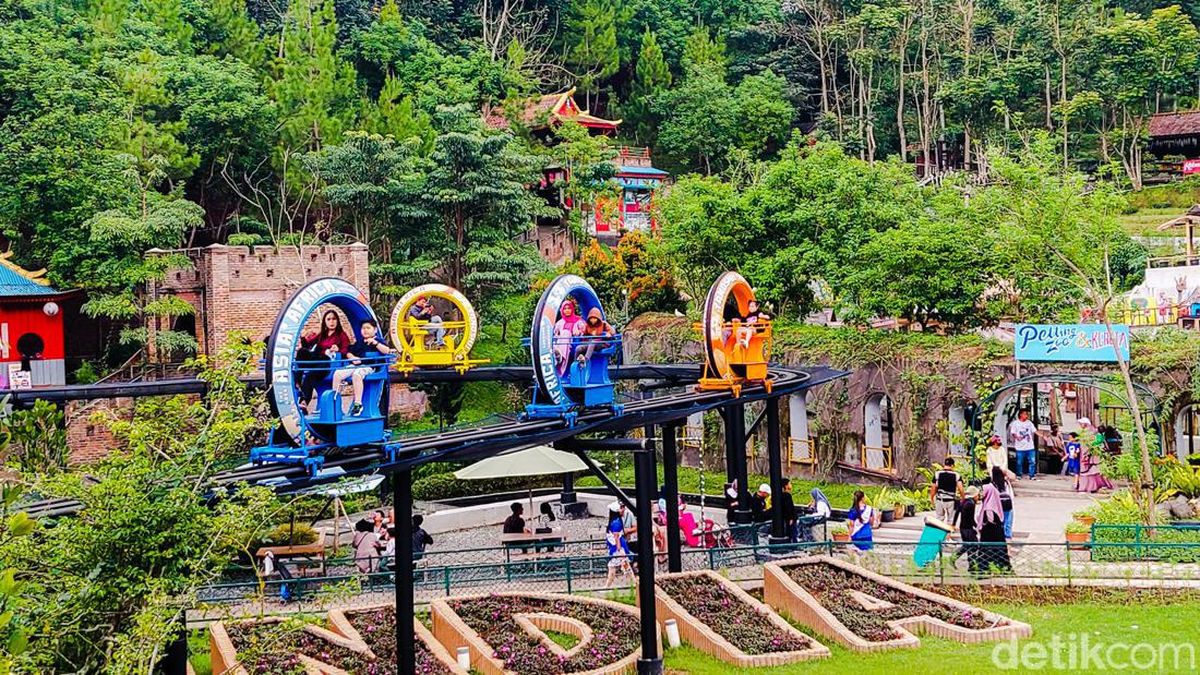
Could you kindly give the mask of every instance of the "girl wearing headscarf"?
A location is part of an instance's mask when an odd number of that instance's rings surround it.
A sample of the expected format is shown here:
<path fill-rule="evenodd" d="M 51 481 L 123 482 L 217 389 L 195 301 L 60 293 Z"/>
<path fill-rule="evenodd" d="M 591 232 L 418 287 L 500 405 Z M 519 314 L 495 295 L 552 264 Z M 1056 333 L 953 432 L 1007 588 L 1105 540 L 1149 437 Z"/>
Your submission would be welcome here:
<path fill-rule="evenodd" d="M 574 300 L 566 299 L 560 306 L 560 317 L 554 327 L 554 337 L 553 341 L 556 364 L 560 375 L 564 375 L 569 367 L 572 347 L 572 338 L 582 332 L 581 320 Z"/>
<path fill-rule="evenodd" d="M 997 467 L 992 468 L 992 481 L 984 485 L 981 495 L 981 501 L 976 510 L 975 517 L 980 546 L 978 553 L 980 560 L 980 571 L 1003 572 L 1011 572 L 1011 567 L 1004 529 L 1004 514 L 1001 489 L 998 485 L 1004 485 L 1003 472 Z"/>
<path fill-rule="evenodd" d="M 1095 429 L 1088 418 L 1080 418 L 1078 422 L 1081 428 L 1080 435 L 1082 441 L 1079 458 L 1079 472 L 1077 490 L 1082 492 L 1095 493 L 1102 489 L 1113 489 L 1113 485 L 1101 472 L 1101 460 L 1105 446 L 1105 437 Z M 1086 442 L 1091 436 L 1091 443 Z"/>
<path fill-rule="evenodd" d="M 814 487 L 810 490 L 811 502 L 806 509 L 809 514 L 800 518 L 797 524 L 797 541 L 810 542 L 816 541 L 812 528 L 825 522 L 832 516 L 832 508 L 828 499 L 819 488 Z"/>

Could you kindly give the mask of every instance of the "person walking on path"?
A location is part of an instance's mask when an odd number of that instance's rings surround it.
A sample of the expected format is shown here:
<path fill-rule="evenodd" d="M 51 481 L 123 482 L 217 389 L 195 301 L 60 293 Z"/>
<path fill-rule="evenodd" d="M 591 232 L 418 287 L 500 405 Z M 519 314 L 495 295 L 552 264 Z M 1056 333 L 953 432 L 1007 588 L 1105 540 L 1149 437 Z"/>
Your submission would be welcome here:
<path fill-rule="evenodd" d="M 791 489 L 791 483 L 789 478 L 783 478 L 781 484 L 782 490 L 779 497 L 780 501 L 780 506 L 784 523 L 784 530 L 790 543 L 797 543 L 797 513 Z"/>
<path fill-rule="evenodd" d="M 981 494 L 981 501 L 976 510 L 976 529 L 978 533 L 980 563 L 978 567 L 979 572 L 1006 573 L 1012 570 L 1004 529 L 1004 513 L 1000 488 L 996 486 L 1004 483 L 1004 477 L 1002 472 L 993 469 L 992 481 L 984 485 Z"/>
<path fill-rule="evenodd" d="M 954 517 L 956 501 L 963 496 L 963 484 L 960 476 L 955 470 L 955 461 L 953 457 L 947 457 L 944 462 L 943 468 L 936 473 L 930 487 L 930 497 L 935 509 L 935 516 L 940 520 L 946 523 L 951 523 Z"/>
<path fill-rule="evenodd" d="M 955 511 L 952 524 L 958 529 L 962 545 L 954 555 L 954 561 L 966 554 L 968 561 L 968 566 L 971 573 L 977 573 L 979 566 L 979 556 L 977 551 L 978 533 L 976 526 L 976 508 L 980 493 L 979 487 L 971 486 L 965 490 L 965 496 L 955 504 Z"/>
<path fill-rule="evenodd" d="M 1008 430 L 1009 439 L 1016 453 L 1017 465 L 1016 475 L 1020 476 L 1025 468 L 1029 480 L 1036 480 L 1037 464 L 1036 438 L 1037 434 L 1037 427 L 1029 418 L 1029 409 L 1021 409 L 1018 414 L 1018 419 L 1010 423 Z"/>

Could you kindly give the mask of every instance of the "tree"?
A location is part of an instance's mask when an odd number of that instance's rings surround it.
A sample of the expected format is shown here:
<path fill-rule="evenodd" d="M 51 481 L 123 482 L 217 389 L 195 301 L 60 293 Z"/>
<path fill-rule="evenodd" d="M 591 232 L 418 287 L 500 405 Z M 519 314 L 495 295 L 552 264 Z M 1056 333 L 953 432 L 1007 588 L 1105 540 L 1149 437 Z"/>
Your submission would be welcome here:
<path fill-rule="evenodd" d="M 661 246 L 642 233 L 635 231 L 623 236 L 614 249 L 593 240 L 580 254 L 577 262 L 568 266 L 568 270 L 579 274 L 590 281 L 601 298 L 611 307 L 620 307 L 619 322 L 624 322 L 635 316 L 647 312 L 671 312 L 684 310 L 684 304 L 675 285 L 670 262 Z"/>
<path fill-rule="evenodd" d="M 567 63 L 575 67 L 580 83 L 580 88 L 585 95 L 585 108 L 591 108 L 593 93 L 598 94 L 601 82 L 615 74 L 620 66 L 620 56 L 617 43 L 617 6 L 610 0 L 582 0 L 568 20 L 566 28 L 569 47 Z"/>
<path fill-rule="evenodd" d="M 531 246 L 514 242 L 514 237 L 528 229 L 536 215 L 549 212 L 548 207 L 524 186 L 536 181 L 540 164 L 537 158 L 522 151 L 509 134 L 486 130 L 477 113 L 468 107 L 441 108 L 434 123 L 438 130 L 425 175 L 419 203 L 431 213 L 431 221 L 444 232 L 445 274 L 447 283 L 473 293 L 475 297 L 506 293 L 527 285 L 530 272 L 541 264 Z"/>
<path fill-rule="evenodd" d="M 336 143 L 353 120 L 357 99 L 357 86 L 354 68 L 336 53 L 337 27 L 332 0 L 292 0 L 281 35 L 280 52 L 274 67 L 274 76 L 267 89 L 278 107 L 282 123 L 277 158 L 281 158 L 283 153 L 319 149 L 324 143 Z"/>
<path fill-rule="evenodd" d="M 185 611 L 193 604 L 196 590 L 218 578 L 232 556 L 245 548 L 278 518 L 279 505 L 267 489 L 238 486 L 217 493 L 219 499 L 210 507 L 209 478 L 216 462 L 243 454 L 253 435 L 262 429 L 262 400 L 240 378 L 254 371 L 263 345 L 235 340 L 213 363 L 203 358 L 193 364 L 209 387 L 203 402 L 184 396 L 140 399 L 132 419 L 106 421 L 120 445 L 106 460 L 82 472 L 35 479 L 35 487 L 44 497 L 77 499 L 83 507 L 78 517 L 58 520 L 52 535 L 0 540 L 0 562 L 21 571 L 29 586 L 29 601 L 19 606 L 15 620 L 30 629 L 29 649 L 17 658 L 21 673 L 77 671 L 122 673 L 151 672 L 169 644 L 184 627 Z"/>
<path fill-rule="evenodd" d="M 1133 244 L 1116 219 L 1124 201 L 1108 184 L 1085 190 L 1086 178 L 1078 173 L 1059 173 L 1052 140 L 1045 134 L 1039 134 L 1030 150 L 1015 158 L 996 156 L 990 162 L 1002 181 L 979 198 L 980 207 L 992 216 L 1009 251 L 1005 258 L 1019 287 L 1023 278 L 1070 288 L 1070 295 L 1094 310 L 1104 324 L 1124 383 L 1140 451 L 1141 482 L 1133 486 L 1147 524 L 1154 523 L 1155 511 L 1153 467 L 1137 395 L 1132 381 L 1128 360 L 1121 354 L 1113 329 L 1113 313 L 1117 299 L 1129 287 L 1122 287 L 1113 273 L 1113 261 Z M 1072 305 L 1060 301 L 1059 312 L 1066 313 Z M 1135 278 L 1125 280 L 1131 285 L 1141 280 Z"/>
<path fill-rule="evenodd" d="M 689 71 L 681 86 L 671 91 L 657 102 L 655 110 L 663 118 L 658 137 L 659 147 L 676 163 L 687 169 L 700 170 L 709 175 L 722 168 L 726 156 L 734 141 L 737 113 L 731 90 L 721 74 L 710 70 L 694 69 Z"/>
<path fill-rule="evenodd" d="M 656 136 L 659 118 L 655 113 L 655 100 L 671 87 L 673 78 L 663 53 L 657 42 L 654 33 L 648 29 L 643 33 L 635 69 L 635 73 L 631 97 L 622 110 L 627 125 L 632 128 L 635 141 L 645 145 L 653 145 Z"/>
<path fill-rule="evenodd" d="M 738 146 L 750 152 L 757 158 L 767 158 L 773 155 L 786 144 L 795 112 L 793 106 L 785 97 L 785 82 L 768 69 L 761 74 L 747 77 L 740 82 L 734 92 L 736 112 L 735 131 Z"/>

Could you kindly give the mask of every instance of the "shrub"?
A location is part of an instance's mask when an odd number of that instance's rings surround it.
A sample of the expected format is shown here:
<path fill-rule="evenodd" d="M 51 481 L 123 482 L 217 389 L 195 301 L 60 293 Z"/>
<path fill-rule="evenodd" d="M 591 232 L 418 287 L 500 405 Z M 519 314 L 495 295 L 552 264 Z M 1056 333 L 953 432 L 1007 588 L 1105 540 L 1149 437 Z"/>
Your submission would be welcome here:
<path fill-rule="evenodd" d="M 313 527 L 304 523 L 296 523 L 293 531 L 291 523 L 285 523 L 277 526 L 265 534 L 252 548 L 271 546 L 304 545 L 316 542 L 319 535 Z"/>
<path fill-rule="evenodd" d="M 667 578 L 657 581 L 657 585 L 690 614 L 746 654 L 753 655 L 805 650 L 812 646 L 810 640 L 780 630 L 765 614 L 748 605 L 721 584 L 706 576 L 684 576 Z"/>
<path fill-rule="evenodd" d="M 441 473 L 421 478 L 413 482 L 412 491 L 413 498 L 417 500 L 430 501 L 521 490 L 533 488 L 555 486 L 561 484 L 561 478 L 557 476 L 523 477 L 504 478 L 488 480 L 461 480 L 454 477 L 453 473 Z"/>
<path fill-rule="evenodd" d="M 1090 533 L 1091 529 L 1091 526 L 1072 519 L 1065 527 L 1064 531 L 1069 534 Z"/>

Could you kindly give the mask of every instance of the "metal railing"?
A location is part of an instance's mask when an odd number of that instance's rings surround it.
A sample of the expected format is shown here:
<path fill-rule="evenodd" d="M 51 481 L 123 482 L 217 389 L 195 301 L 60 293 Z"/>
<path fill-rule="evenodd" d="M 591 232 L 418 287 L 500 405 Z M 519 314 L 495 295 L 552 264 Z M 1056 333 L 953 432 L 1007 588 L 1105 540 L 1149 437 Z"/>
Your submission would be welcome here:
<path fill-rule="evenodd" d="M 1130 552 L 1153 553 L 1160 544 L 1150 541 L 1150 528 L 1129 531 L 1130 542 L 966 544 L 960 542 L 924 543 L 877 542 L 864 552 L 852 543 L 827 541 L 772 545 L 758 543 L 729 547 L 683 550 L 681 557 L 683 571 L 708 569 L 719 571 L 740 582 L 762 579 L 762 563 L 818 554 L 844 557 L 872 571 L 911 582 L 942 584 L 1008 583 L 1014 579 L 1046 585 L 1091 585 L 1200 586 L 1200 562 L 1167 562 L 1157 559 L 1113 560 Z M 418 602 L 456 595 L 508 591 L 576 593 L 607 590 L 608 555 L 564 547 L 562 551 L 516 560 L 466 561 L 463 550 L 438 555 L 432 550 L 415 563 L 414 590 Z M 370 573 L 331 570 L 321 577 L 230 581 L 205 587 L 199 594 L 201 616 L 208 617 L 264 611 L 308 611 L 333 604 L 352 607 L 390 601 L 395 583 L 391 571 L 374 568 Z M 1169 543 L 1172 551 L 1188 551 L 1192 560 L 1200 560 L 1200 542 Z M 651 563 L 663 569 L 666 554 L 657 554 Z M 632 582 L 619 576 L 612 587 L 625 587 Z M 766 540 L 760 530 L 754 541 Z"/>
<path fill-rule="evenodd" d="M 1153 563 L 1200 563 L 1200 523 L 1182 525 L 1092 524 L 1090 542 L 1094 560 L 1113 562 L 1129 561 Z"/>

